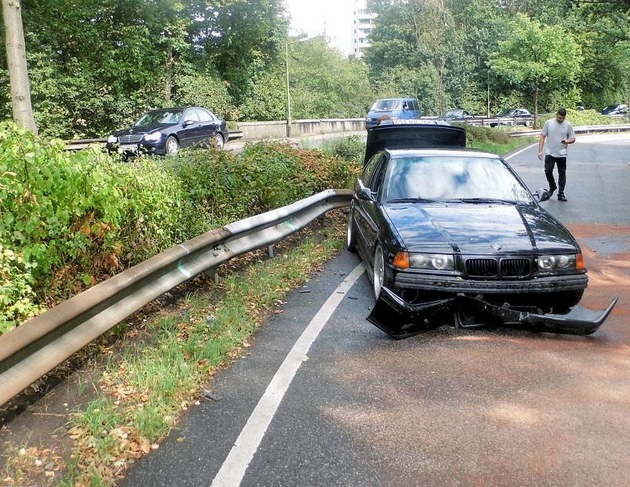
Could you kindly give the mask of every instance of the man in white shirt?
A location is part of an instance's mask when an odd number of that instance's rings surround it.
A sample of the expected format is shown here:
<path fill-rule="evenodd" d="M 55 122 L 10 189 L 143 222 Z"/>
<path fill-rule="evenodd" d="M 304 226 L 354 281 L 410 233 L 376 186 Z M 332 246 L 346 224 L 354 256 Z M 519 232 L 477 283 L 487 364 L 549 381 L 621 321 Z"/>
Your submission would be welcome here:
<path fill-rule="evenodd" d="M 566 181 L 566 172 L 567 146 L 575 142 L 575 134 L 572 126 L 566 119 L 566 109 L 560 108 L 557 112 L 554 119 L 547 120 L 542 129 L 539 141 L 538 154 L 538 158 L 542 161 L 544 153 L 544 163 L 545 175 L 549 184 L 549 190 L 551 194 L 558 188 L 558 201 L 567 201 L 564 192 Z M 555 182 L 553 172 L 554 166 L 557 166 L 558 172 L 558 186 Z"/>

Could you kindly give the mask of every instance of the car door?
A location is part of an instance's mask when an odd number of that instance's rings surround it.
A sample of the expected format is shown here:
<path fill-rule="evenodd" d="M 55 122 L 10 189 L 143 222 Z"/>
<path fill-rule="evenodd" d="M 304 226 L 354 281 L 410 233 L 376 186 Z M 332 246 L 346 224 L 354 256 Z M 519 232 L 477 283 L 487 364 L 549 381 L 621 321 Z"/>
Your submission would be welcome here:
<path fill-rule="evenodd" d="M 197 143 L 201 138 L 203 133 L 202 128 L 196 108 L 189 108 L 184 111 L 182 118 L 182 128 L 180 131 L 180 147 L 189 147 Z"/>
<path fill-rule="evenodd" d="M 358 180 L 353 201 L 353 213 L 356 225 L 358 235 L 357 242 L 359 246 L 359 251 L 364 255 L 364 260 L 372 264 L 375 245 L 379 234 L 379 222 L 382 221 L 379 198 L 382 187 L 383 176 L 388 160 L 387 153 L 384 151 L 376 154 L 369 160 Z M 358 195 L 362 190 L 368 194 L 362 196 Z"/>
<path fill-rule="evenodd" d="M 197 111 L 200 122 L 200 138 L 198 142 L 202 144 L 208 142 L 216 135 L 219 130 L 219 124 L 214 116 L 208 111 L 202 108 L 197 108 Z"/>

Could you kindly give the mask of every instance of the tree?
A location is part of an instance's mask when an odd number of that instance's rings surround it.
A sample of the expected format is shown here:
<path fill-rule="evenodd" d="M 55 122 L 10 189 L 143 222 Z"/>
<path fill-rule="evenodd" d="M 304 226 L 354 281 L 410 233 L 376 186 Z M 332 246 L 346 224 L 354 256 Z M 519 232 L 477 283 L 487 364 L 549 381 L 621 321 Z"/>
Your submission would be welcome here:
<path fill-rule="evenodd" d="M 398 71 L 406 73 L 408 77 L 422 83 L 409 91 L 409 82 L 400 87 L 397 96 L 410 95 L 420 92 L 432 92 L 429 99 L 420 99 L 423 110 L 428 113 L 439 113 L 468 98 L 467 92 L 474 67 L 474 63 L 466 49 L 464 30 L 459 28 L 453 16 L 449 0 L 410 0 L 406 1 L 384 0 L 372 0 L 369 5 L 376 14 L 375 27 L 371 35 L 372 44 L 365 53 L 365 61 L 369 65 L 372 79 L 384 81 L 384 73 L 390 76 Z M 431 79 L 432 87 L 424 85 Z M 403 79 L 395 75 L 395 79 Z M 386 83 L 392 88 L 391 83 Z"/>
<path fill-rule="evenodd" d="M 291 105 L 293 116 L 298 119 L 313 118 L 331 118 L 364 117 L 367 107 L 374 101 L 370 87 L 367 67 L 364 62 L 354 59 L 344 59 L 340 52 L 327 46 L 323 36 L 303 42 L 288 43 L 289 58 Z"/>
<path fill-rule="evenodd" d="M 5 43 L 11 90 L 11 101 L 14 121 L 37 134 L 37 127 L 35 123 L 31 102 L 30 87 L 26 58 L 25 44 L 22 21 L 20 0 L 2 0 L 2 7 L 5 31 Z"/>
<path fill-rule="evenodd" d="M 545 26 L 519 13 L 511 24 L 508 38 L 500 43 L 497 51 L 490 56 L 490 66 L 496 75 L 501 77 L 511 86 L 532 96 L 536 114 L 538 114 L 539 96 L 541 89 L 547 96 L 554 91 L 563 91 L 568 97 L 571 92 L 575 93 L 581 69 L 582 57 L 580 47 L 569 33 L 559 26 Z"/>

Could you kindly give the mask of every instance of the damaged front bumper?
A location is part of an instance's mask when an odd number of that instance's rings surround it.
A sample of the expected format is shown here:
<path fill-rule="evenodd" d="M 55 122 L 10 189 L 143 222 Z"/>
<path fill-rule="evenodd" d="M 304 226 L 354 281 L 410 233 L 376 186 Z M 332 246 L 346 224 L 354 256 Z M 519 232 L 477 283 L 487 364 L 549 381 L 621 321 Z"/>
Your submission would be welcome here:
<path fill-rule="evenodd" d="M 563 314 L 545 313 L 536 308 L 527 309 L 519 308 L 512 308 L 507 305 L 499 306 L 475 297 L 464 295 L 456 295 L 450 298 L 417 304 L 407 302 L 387 288 L 382 288 L 380 296 L 367 319 L 384 332 L 397 339 L 403 339 L 444 324 L 444 317 L 451 314 L 457 327 L 504 326 L 518 327 L 538 331 L 577 335 L 589 335 L 595 332 L 604 322 L 618 301 L 618 297 L 614 298 L 606 309 L 601 311 L 593 311 L 576 305 L 570 308 L 568 312 Z"/>

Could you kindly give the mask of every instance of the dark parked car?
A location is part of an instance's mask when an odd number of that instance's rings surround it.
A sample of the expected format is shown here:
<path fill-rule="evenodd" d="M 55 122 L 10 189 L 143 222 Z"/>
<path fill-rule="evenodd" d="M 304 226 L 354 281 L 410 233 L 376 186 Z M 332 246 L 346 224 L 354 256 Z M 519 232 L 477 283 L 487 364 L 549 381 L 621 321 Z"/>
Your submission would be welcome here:
<path fill-rule="evenodd" d="M 389 99 L 381 99 L 374 102 L 367 115 L 365 121 L 366 128 L 371 128 L 376 126 L 383 121 L 389 120 L 408 119 L 420 119 L 421 113 L 418 100 L 414 98 L 391 98 Z"/>
<path fill-rule="evenodd" d="M 545 189 L 532 194 L 512 168 L 500 156 L 465 148 L 466 134 L 463 128 L 436 121 L 432 124 L 381 125 L 368 131 L 365 165 L 357 181 L 349 212 L 347 236 L 347 248 L 359 253 L 366 267 L 377 300 L 368 320 L 395 338 L 403 338 L 447 323 L 460 327 L 472 327 L 491 324 L 512 325 L 570 334 L 591 334 L 601 325 L 616 303 L 616 298 L 605 311 L 598 313 L 577 306 L 587 286 L 587 275 L 580 247 L 568 230 L 538 204 L 551 196 Z"/>
<path fill-rule="evenodd" d="M 197 145 L 214 146 L 221 148 L 228 140 L 228 131 L 226 122 L 207 109 L 199 107 L 186 107 L 182 108 L 166 108 L 149 111 L 145 114 L 130 128 L 116 132 L 108 137 L 106 146 L 109 151 L 116 151 L 126 154 L 135 154 L 164 155 L 177 153 L 180 147 L 189 147 Z"/>
<path fill-rule="evenodd" d="M 465 122 L 474 118 L 474 115 L 465 110 L 461 108 L 455 108 L 457 109 L 452 109 L 448 111 L 439 117 L 438 116 L 438 120 L 441 120 L 449 122 Z"/>
<path fill-rule="evenodd" d="M 628 115 L 629 111 L 627 105 L 623 104 L 613 104 L 615 105 L 610 105 L 604 108 L 601 112 L 601 114 L 611 116 L 623 116 Z"/>
<path fill-rule="evenodd" d="M 489 123 L 491 127 L 502 126 L 533 126 L 533 116 L 527 109 L 523 108 L 512 109 L 511 107 L 507 109 L 504 109 L 495 115 L 498 121 Z"/>

